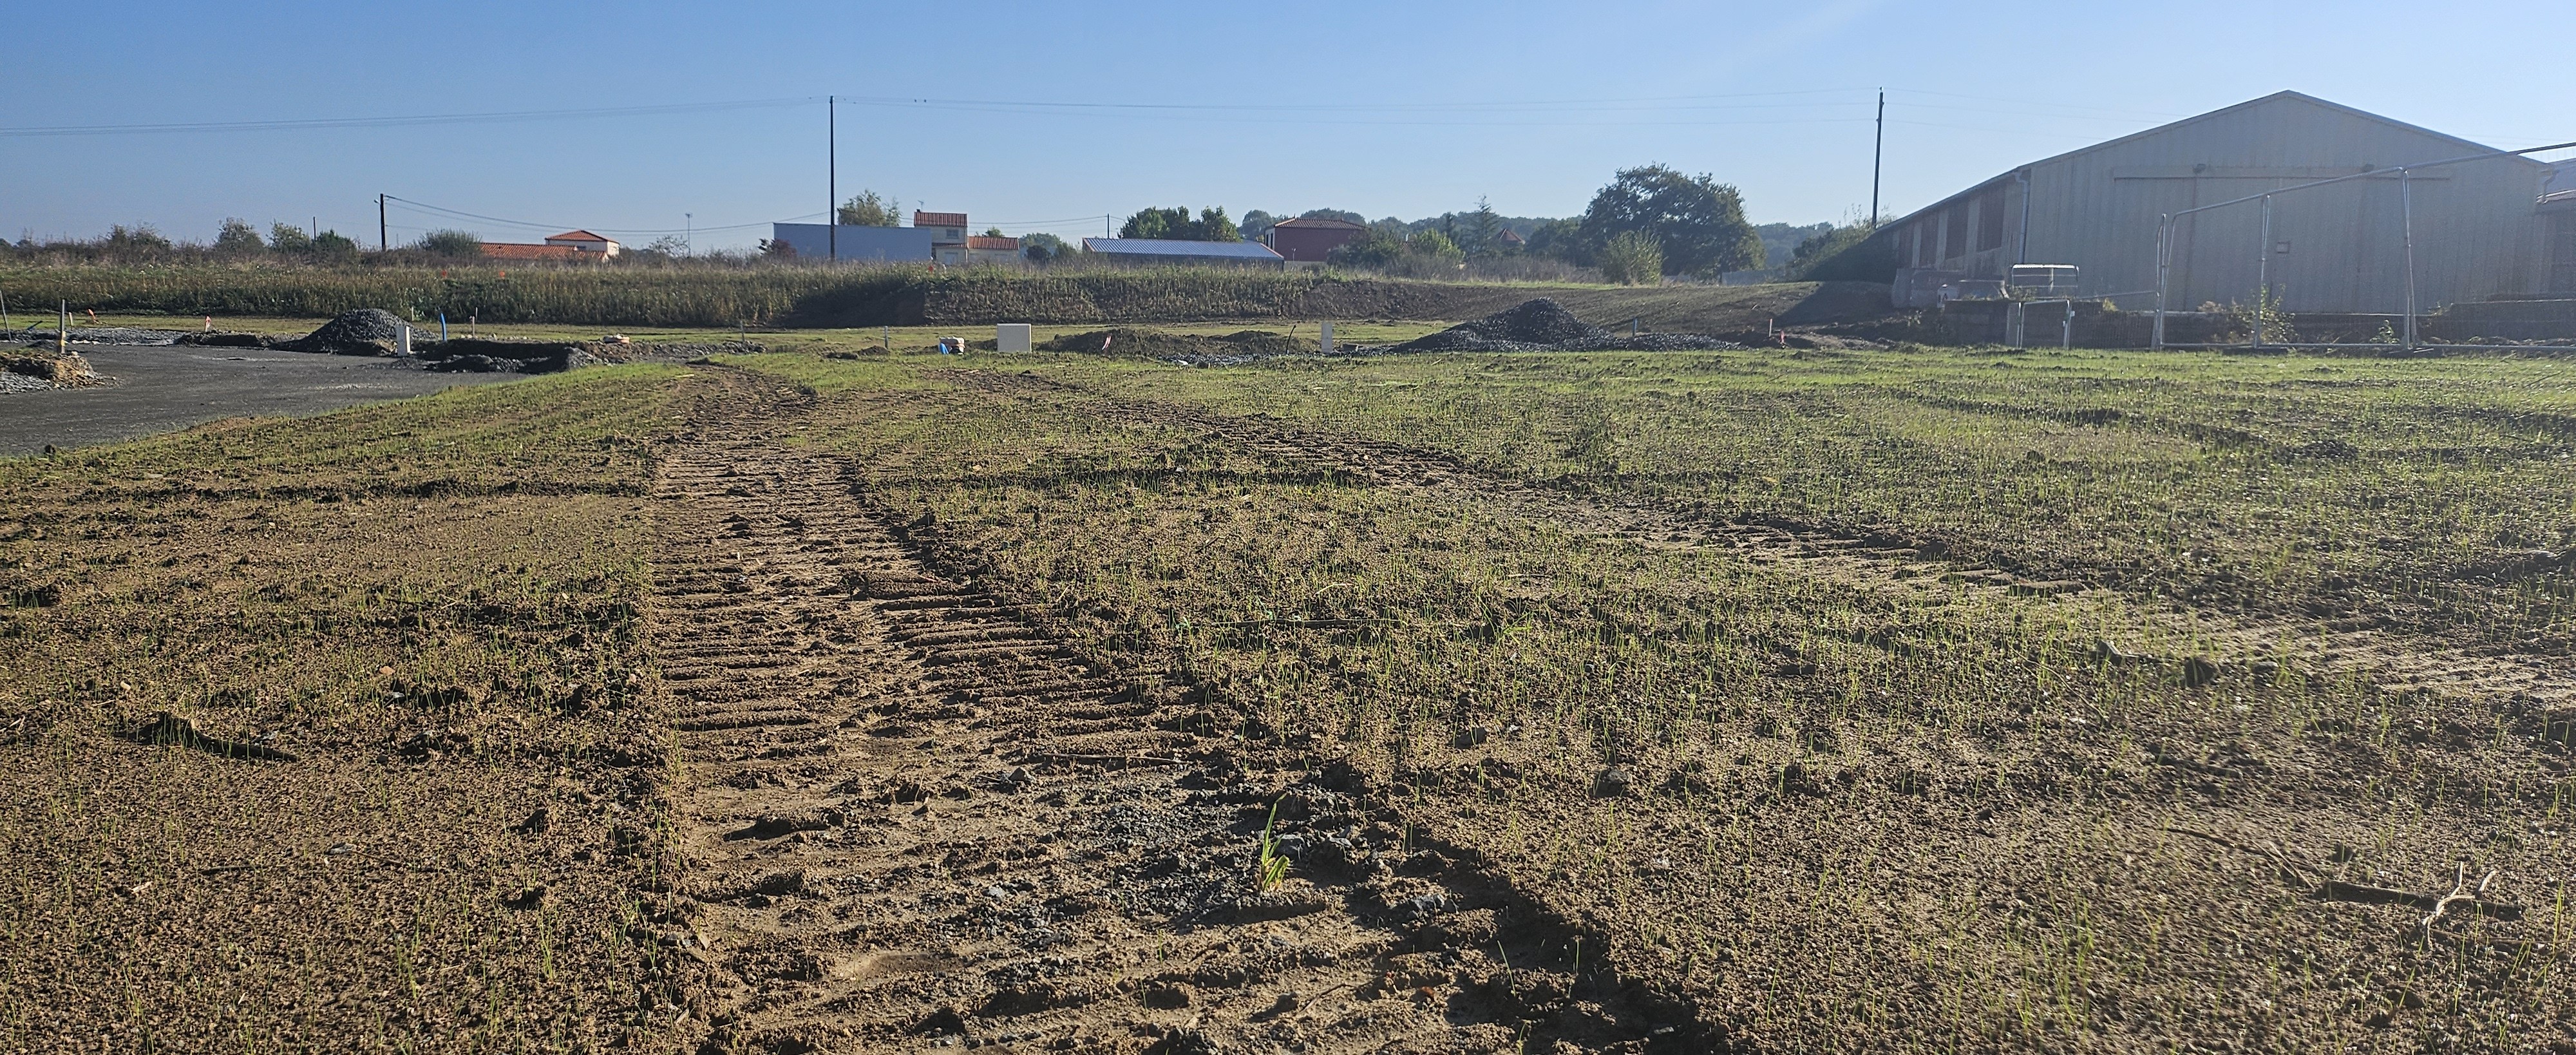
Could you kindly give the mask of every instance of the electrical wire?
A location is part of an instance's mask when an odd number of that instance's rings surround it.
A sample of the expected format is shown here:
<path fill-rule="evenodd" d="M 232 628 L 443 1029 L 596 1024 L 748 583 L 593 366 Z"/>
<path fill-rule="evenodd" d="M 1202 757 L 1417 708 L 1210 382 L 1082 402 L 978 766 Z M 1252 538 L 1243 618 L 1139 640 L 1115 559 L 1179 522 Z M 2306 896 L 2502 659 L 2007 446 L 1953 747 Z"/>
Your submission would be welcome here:
<path fill-rule="evenodd" d="M 693 225 L 682 228 L 660 229 L 629 229 L 529 222 L 479 214 L 386 195 L 387 204 L 397 203 L 421 211 L 437 215 L 502 224 L 518 228 L 563 230 L 582 229 L 601 234 L 651 235 L 675 234 L 686 235 L 697 232 L 713 232 L 752 229 L 767 227 L 774 223 L 789 223 L 820 219 L 829 214 L 820 212 L 804 214 L 782 220 L 720 225 Z"/>

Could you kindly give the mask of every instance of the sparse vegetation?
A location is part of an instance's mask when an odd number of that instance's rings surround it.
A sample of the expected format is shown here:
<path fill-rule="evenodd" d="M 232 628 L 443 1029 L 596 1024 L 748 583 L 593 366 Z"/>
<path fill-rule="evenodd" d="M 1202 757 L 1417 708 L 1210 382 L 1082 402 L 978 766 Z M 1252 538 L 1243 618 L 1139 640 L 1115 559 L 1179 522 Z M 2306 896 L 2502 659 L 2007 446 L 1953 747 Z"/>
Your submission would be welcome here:
<path fill-rule="evenodd" d="M 777 971 L 764 991 L 830 997 L 867 981 L 772 946 L 691 950 L 658 791 L 689 776 L 662 766 L 635 634 L 640 490 L 737 370 L 773 375 L 792 397 L 758 425 L 785 452 L 759 476 L 704 464 L 701 485 L 789 541 L 826 527 L 765 489 L 790 465 L 876 510 L 861 551 L 918 554 L 900 575 L 807 553 L 816 626 L 864 595 L 964 613 L 917 626 L 970 667 L 1005 653 L 1102 686 L 1088 735 L 1157 737 L 1096 763 L 1150 767 L 1220 827 L 1134 865 L 1148 878 L 1200 851 L 1308 921 L 1356 904 L 1408 942 L 1356 955 L 1370 984 L 1284 1000 L 1256 1028 L 1294 1028 L 1311 1049 L 1425 1001 L 1448 1024 L 1645 1024 L 1761 1050 L 2539 1049 L 2572 1017 L 2563 930 L 2576 713 L 2559 672 L 2576 640 L 2576 478 L 2565 466 L 2576 378 L 2559 360 L 2472 356 L 2420 360 L 1911 348 L 1895 351 L 1427 355 L 1196 369 L 1093 356 L 752 356 L 694 368 L 592 370 L 297 422 L 231 423 L 129 446 L 1 465 L 0 766 L 12 790 L 0 835 L 26 875 L 0 901 L 15 948 L 0 1037 L 154 1030 L 165 1046 L 286 1045 L 305 1028 L 420 1050 L 467 1030 L 483 1048 L 658 1042 L 675 1023 L 673 963 Z M 1167 910 L 1023 897 L 1089 860 L 1026 843 L 979 863 L 946 819 L 1036 779 L 968 748 L 872 691 L 845 736 L 882 764 L 938 757 L 955 786 L 793 786 L 873 824 L 781 815 L 772 827 L 855 853 L 899 828 L 931 849 L 875 876 L 758 871 L 722 912 L 809 913 L 832 883 L 921 882 L 902 907 L 977 943 L 1007 914 L 1058 929 L 1077 913 L 1203 911 L 1195 874 L 1174 873 Z M 952 971 L 1017 996 L 904 1014 L 952 1033 L 1089 1006 L 1011 1002 L 1076 987 L 1214 1019 L 1272 1005 L 1267 976 L 1084 953 L 1050 929 L 1051 960 Z M 117 739 L 167 708 L 218 735 L 332 761 L 306 772 Z M 1127 767 L 1060 784 L 1045 816 L 1134 819 L 1145 778 Z M 764 554 L 716 539 L 692 588 L 729 608 L 770 603 L 735 577 Z M 514 830 L 538 804 L 607 852 L 578 866 Z M 1421 875 L 1466 868 L 1519 915 L 1463 912 Z M 244 904 L 309 905 L 307 953 L 237 912 Z M 90 936 L 140 935 L 112 976 Z M 291 955 L 346 984 L 315 990 L 276 966 Z M 356 850 L 438 870 L 347 868 Z M 990 715 L 934 697 L 960 730 Z M 917 926 L 821 916 L 829 931 Z M 380 1022 L 327 995 L 369 991 Z M 802 748 L 759 763 L 793 782 Z"/>
<path fill-rule="evenodd" d="M 1599 267 L 1605 279 L 1623 285 L 1641 285 L 1659 283 L 1663 276 L 1663 253 L 1660 245 L 1652 235 L 1638 231 L 1625 231 L 1611 237 L 1598 253 Z"/>

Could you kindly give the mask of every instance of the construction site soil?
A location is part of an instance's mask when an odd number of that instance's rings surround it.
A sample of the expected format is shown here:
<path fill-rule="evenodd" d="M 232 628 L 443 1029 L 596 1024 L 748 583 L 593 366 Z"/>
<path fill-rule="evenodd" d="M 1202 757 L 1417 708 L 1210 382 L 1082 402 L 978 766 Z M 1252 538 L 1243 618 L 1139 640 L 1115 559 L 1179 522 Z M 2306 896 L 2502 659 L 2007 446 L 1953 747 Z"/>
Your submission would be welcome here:
<path fill-rule="evenodd" d="M 1115 356 L 771 355 L 578 371 L 293 421 L 239 421 L 0 469 L 0 924 L 0 1050 L 1073 1051 L 1077 1053 L 2573 1051 L 2565 806 L 2576 799 L 2575 528 L 2563 452 L 2569 382 L 2547 361 L 2344 364 L 2217 357 L 1737 350 L 1671 354 L 1380 356 L 1193 370 Z M 1535 309 L 1501 334 L 1589 336 Z M 2426 457 L 2430 434 L 2476 455 Z"/>

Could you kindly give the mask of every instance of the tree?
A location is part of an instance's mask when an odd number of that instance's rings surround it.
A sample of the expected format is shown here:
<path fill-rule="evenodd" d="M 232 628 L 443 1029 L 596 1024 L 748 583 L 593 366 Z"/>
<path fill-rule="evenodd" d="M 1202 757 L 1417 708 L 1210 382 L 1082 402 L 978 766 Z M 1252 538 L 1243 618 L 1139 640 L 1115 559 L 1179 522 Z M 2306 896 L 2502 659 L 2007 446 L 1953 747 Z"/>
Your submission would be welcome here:
<path fill-rule="evenodd" d="M 304 254 L 312 251 L 313 239 L 305 230 L 282 222 L 273 222 L 269 239 L 270 249 L 281 254 Z"/>
<path fill-rule="evenodd" d="M 1494 254 L 1501 249 L 1499 240 L 1504 228 L 1503 219 L 1492 209 L 1485 196 L 1480 196 L 1475 210 L 1465 215 L 1457 241 L 1460 248 L 1469 256 L 1482 256 Z"/>
<path fill-rule="evenodd" d="M 685 239 L 677 235 L 663 235 L 637 251 L 642 254 L 666 258 L 679 258 L 689 255 L 689 245 Z M 475 248 L 478 255 L 480 251 L 479 242 Z"/>
<path fill-rule="evenodd" d="M 1797 244 L 1787 269 L 1791 278 L 1804 279 L 1825 261 L 1843 253 L 1867 239 L 1874 229 L 1863 222 L 1844 226 L 1827 225 L 1826 230 L 1803 239 Z"/>
<path fill-rule="evenodd" d="M 1465 254 L 1455 241 L 1440 232 L 1427 230 L 1415 234 L 1407 243 L 1407 252 L 1411 255 L 1430 261 L 1439 261 L 1453 264 L 1462 260 Z"/>
<path fill-rule="evenodd" d="M 1658 284 L 1663 274 L 1665 265 L 1663 250 L 1654 237 L 1642 231 L 1631 230 L 1612 235 L 1598 254 L 1598 265 L 1606 279 L 1622 285 Z"/>
<path fill-rule="evenodd" d="M 1577 263 L 1584 259 L 1579 221 L 1572 219 L 1553 219 L 1540 224 L 1527 238 L 1526 251 L 1533 255 Z"/>
<path fill-rule="evenodd" d="M 900 227 L 900 210 L 899 199 L 891 196 L 882 196 L 872 190 L 864 190 L 846 201 L 837 209 L 837 222 L 842 225 L 882 227 Z"/>
<path fill-rule="evenodd" d="M 1299 214 L 1300 219 L 1332 219 L 1357 224 L 1365 225 L 1367 221 L 1361 213 L 1327 208 L 1318 208 Z"/>
<path fill-rule="evenodd" d="M 1762 261 L 1759 237 L 1744 217 L 1740 193 L 1734 186 L 1716 183 L 1711 175 L 1689 176 L 1664 165 L 1651 165 L 1617 172 L 1613 182 L 1597 193 L 1581 221 L 1582 247 L 1595 256 L 1618 234 L 1634 232 L 1650 236 L 1660 248 L 1662 273 L 1714 277 L 1722 272 L 1757 267 Z"/>
<path fill-rule="evenodd" d="M 1790 277 L 1804 281 L 1856 281 L 1885 282 L 1891 279 L 1896 268 L 1893 239 L 1872 237 L 1879 230 L 1863 220 L 1837 228 L 1799 244 L 1790 267 Z"/>
<path fill-rule="evenodd" d="M 1076 251 L 1059 236 L 1048 233 L 1038 232 L 1023 236 L 1021 241 L 1023 255 L 1030 261 L 1040 263 L 1063 259 Z"/>
<path fill-rule="evenodd" d="M 223 222 L 212 247 L 218 255 L 231 256 L 254 254 L 266 248 L 256 229 L 240 218 L 228 217 Z"/>
<path fill-rule="evenodd" d="M 1192 220 L 1186 206 L 1163 209 L 1149 207 L 1130 216 L 1119 231 L 1122 238 L 1159 239 L 1194 241 L 1241 241 L 1241 233 L 1222 207 L 1201 209 L 1196 220 Z"/>
<path fill-rule="evenodd" d="M 436 256 L 455 258 L 472 258 L 483 256 L 481 239 L 478 234 L 460 230 L 447 229 L 429 232 L 416 243 L 416 248 Z"/>
<path fill-rule="evenodd" d="M 1245 212 L 1239 225 L 1241 237 L 1249 241 L 1265 241 L 1271 230 L 1281 218 L 1264 210 L 1256 209 Z"/>
<path fill-rule="evenodd" d="M 797 255 L 795 248 L 784 239 L 761 239 L 758 244 L 759 251 L 762 256 L 774 260 L 785 260 L 794 259 Z"/>

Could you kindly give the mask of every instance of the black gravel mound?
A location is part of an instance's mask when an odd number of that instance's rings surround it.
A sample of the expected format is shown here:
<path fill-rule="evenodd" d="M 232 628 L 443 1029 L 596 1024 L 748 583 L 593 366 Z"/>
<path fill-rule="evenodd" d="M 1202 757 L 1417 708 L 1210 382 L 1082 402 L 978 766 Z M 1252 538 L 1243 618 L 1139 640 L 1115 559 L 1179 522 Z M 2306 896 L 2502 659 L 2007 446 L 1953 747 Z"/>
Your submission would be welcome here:
<path fill-rule="evenodd" d="M 1625 336 L 1583 322 L 1551 298 L 1536 298 L 1500 312 L 1388 348 L 1389 353 L 1461 351 L 1477 352 L 1626 350 L 1669 351 L 1741 348 L 1741 344 L 1703 335 L 1668 333 Z"/>
<path fill-rule="evenodd" d="M 398 317 L 382 309 L 362 309 L 343 313 L 303 338 L 280 345 L 298 351 L 366 355 L 391 354 L 398 351 L 402 323 Z"/>

